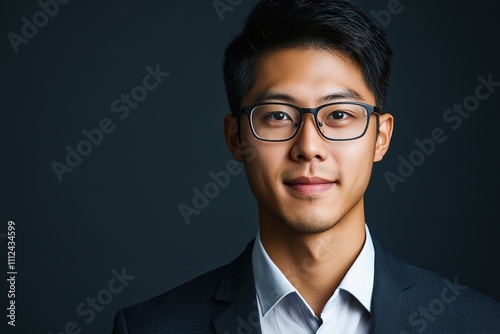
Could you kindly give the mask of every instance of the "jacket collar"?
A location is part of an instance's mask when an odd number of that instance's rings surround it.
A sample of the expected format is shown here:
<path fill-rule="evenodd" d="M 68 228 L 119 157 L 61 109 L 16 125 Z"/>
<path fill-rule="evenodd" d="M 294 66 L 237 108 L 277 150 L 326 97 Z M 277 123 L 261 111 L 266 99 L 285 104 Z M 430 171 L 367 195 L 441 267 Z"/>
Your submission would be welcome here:
<path fill-rule="evenodd" d="M 229 303 L 228 307 L 216 317 L 213 321 L 216 333 L 224 334 L 231 333 L 244 333 L 261 334 L 260 324 L 258 310 L 256 302 L 256 293 L 251 259 L 254 240 L 252 240 L 247 246 L 243 253 L 231 263 L 226 268 L 214 297 L 215 300 Z"/>
<path fill-rule="evenodd" d="M 414 284 L 408 272 L 408 268 L 402 260 L 389 250 L 382 245 L 379 240 L 372 236 L 375 252 L 375 265 L 374 286 L 372 298 L 372 333 L 383 333 L 400 332 L 403 328 L 397 328 L 398 325 L 407 321 L 411 311 L 404 295 Z"/>

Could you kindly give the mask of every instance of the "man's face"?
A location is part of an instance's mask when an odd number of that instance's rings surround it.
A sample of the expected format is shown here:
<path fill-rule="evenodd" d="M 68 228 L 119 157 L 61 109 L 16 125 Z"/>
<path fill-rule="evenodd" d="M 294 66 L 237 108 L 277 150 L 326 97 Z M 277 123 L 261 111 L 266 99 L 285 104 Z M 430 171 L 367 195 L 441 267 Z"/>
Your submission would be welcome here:
<path fill-rule="evenodd" d="M 368 130 L 362 138 L 348 141 L 331 141 L 322 137 L 317 128 L 312 114 L 306 114 L 303 119 L 304 123 L 295 137 L 286 142 L 266 142 L 255 138 L 252 134 L 248 118 L 245 114 L 241 118 L 241 143 L 237 140 L 237 121 L 232 115 L 225 118 L 225 131 L 228 145 L 235 158 L 244 162 L 248 181 L 258 203 L 260 224 L 281 223 L 300 233 L 316 233 L 326 231 L 342 220 L 364 220 L 363 196 L 369 181 L 373 162 L 381 159 L 388 148 L 392 127 L 392 117 L 387 114 L 381 116 L 380 136 L 376 134 L 377 123 L 375 114 L 371 116 Z M 375 105 L 375 97 L 368 88 L 357 65 L 345 57 L 330 51 L 308 48 L 294 48 L 275 51 L 264 55 L 256 66 L 255 82 L 250 91 L 243 97 L 242 106 L 265 102 L 283 102 L 306 108 L 313 108 L 330 102 L 355 101 Z"/>

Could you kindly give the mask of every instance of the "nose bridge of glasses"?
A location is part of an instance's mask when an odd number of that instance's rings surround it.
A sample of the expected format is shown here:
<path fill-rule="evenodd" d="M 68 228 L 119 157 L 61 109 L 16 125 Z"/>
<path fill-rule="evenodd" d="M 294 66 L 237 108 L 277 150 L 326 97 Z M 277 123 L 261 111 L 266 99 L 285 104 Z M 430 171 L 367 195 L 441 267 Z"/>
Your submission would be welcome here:
<path fill-rule="evenodd" d="M 321 128 L 322 125 L 318 118 L 318 113 L 319 109 L 317 108 L 302 108 L 300 109 L 301 117 L 301 121 L 299 125 L 298 123 L 298 127 L 297 131 L 304 131 L 303 128 L 307 127 L 306 122 L 306 118 L 309 118 L 312 123 L 311 126 L 315 127 L 314 128 L 318 133 L 320 136 L 322 131 Z M 307 115 L 310 114 L 310 116 Z"/>

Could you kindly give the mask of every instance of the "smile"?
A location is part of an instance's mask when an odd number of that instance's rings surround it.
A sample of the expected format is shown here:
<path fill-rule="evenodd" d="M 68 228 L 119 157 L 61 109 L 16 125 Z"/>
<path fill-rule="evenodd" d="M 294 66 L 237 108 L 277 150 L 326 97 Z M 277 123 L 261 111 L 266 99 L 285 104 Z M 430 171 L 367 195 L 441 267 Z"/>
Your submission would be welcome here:
<path fill-rule="evenodd" d="M 309 195 L 312 194 L 317 194 L 322 193 L 328 190 L 333 186 L 335 182 L 327 180 L 322 178 L 316 177 L 301 177 L 284 182 L 286 186 L 296 192 Z"/>

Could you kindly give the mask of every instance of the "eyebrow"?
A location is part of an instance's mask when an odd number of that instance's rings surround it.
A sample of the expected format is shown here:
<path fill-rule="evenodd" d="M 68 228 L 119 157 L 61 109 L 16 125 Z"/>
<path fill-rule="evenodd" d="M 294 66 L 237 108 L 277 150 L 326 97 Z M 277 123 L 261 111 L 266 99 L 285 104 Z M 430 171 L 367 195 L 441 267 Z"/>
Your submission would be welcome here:
<path fill-rule="evenodd" d="M 353 100 L 361 100 L 360 94 L 355 91 L 351 89 L 343 89 L 336 92 L 322 97 L 319 101 L 321 103 L 327 103 L 333 101 L 346 99 Z M 259 94 L 256 99 L 257 102 L 263 102 L 269 100 L 277 100 L 289 103 L 297 103 L 297 100 L 292 96 L 288 94 L 276 91 L 270 90 L 266 90 Z"/>

